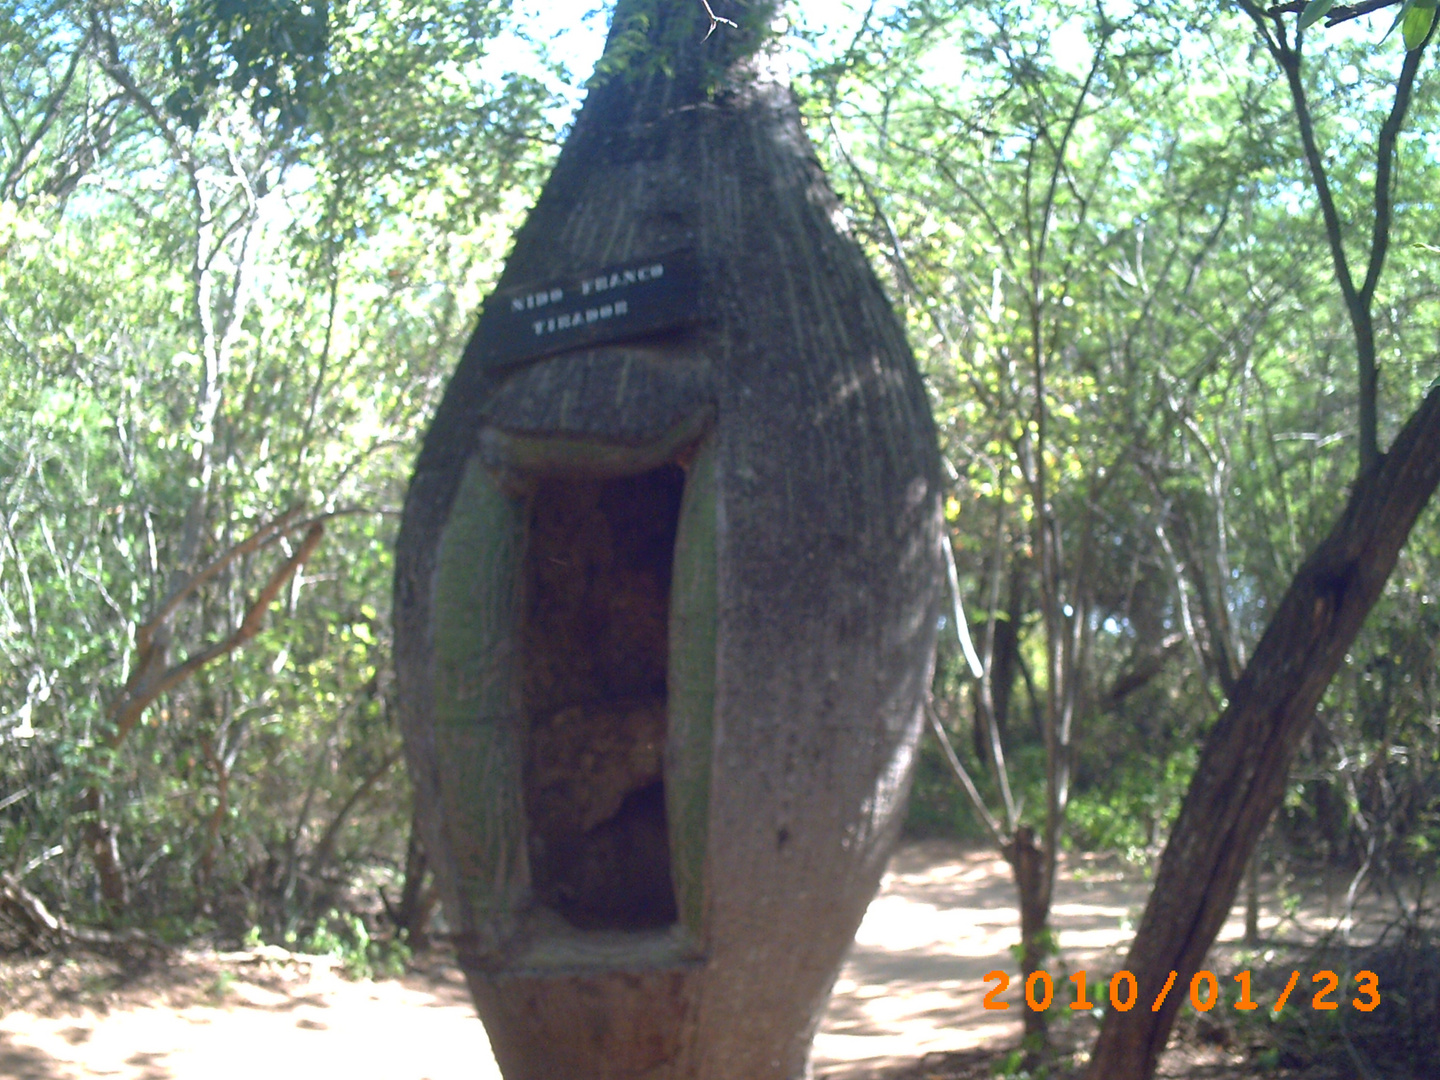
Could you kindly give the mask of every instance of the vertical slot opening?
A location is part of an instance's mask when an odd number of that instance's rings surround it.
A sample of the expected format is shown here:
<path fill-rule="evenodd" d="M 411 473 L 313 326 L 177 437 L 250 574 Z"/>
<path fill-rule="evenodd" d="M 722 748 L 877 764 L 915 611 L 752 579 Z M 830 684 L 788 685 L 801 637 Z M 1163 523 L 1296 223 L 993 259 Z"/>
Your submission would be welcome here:
<path fill-rule="evenodd" d="M 663 774 L 667 728 L 667 680 L 671 577 L 684 482 L 684 470 L 672 464 L 636 475 L 606 479 L 551 477 L 540 479 L 531 498 L 523 575 L 522 702 L 527 731 L 523 785 L 533 899 L 581 930 L 646 930 L 670 925 L 677 920 Z"/>

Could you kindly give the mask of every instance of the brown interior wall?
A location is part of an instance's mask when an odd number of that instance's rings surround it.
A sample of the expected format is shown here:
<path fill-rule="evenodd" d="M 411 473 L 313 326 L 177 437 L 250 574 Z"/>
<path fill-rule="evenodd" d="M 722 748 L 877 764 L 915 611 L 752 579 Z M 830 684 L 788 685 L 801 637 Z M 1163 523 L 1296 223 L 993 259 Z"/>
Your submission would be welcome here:
<path fill-rule="evenodd" d="M 669 465 L 638 475 L 612 479 L 546 478 L 532 495 L 524 568 L 523 705 L 528 727 L 524 778 L 532 885 L 535 897 L 579 928 L 635 930 L 668 925 L 676 920 L 662 774 L 666 729 L 669 593 L 684 474 L 678 466 Z"/>

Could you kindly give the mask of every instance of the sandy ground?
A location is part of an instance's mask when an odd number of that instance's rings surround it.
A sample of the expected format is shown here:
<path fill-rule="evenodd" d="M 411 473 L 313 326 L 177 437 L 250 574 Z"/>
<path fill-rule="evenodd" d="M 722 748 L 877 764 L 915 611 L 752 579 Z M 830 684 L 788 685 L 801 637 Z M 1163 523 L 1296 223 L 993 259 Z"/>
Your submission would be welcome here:
<path fill-rule="evenodd" d="M 327 962 L 262 951 L 246 954 L 187 954 L 128 984 L 59 959 L 39 961 L 13 979 L 4 996 L 19 1006 L 0 1017 L 0 1078 L 7 1080 L 71 1080 L 85 1076 L 124 1080 L 284 1080 L 339 1075 L 351 1080 L 499 1080 L 488 1043 L 457 970 L 435 958 L 401 980 L 348 982 Z M 1019 1030 L 1018 979 L 1007 997 L 1017 1004 L 1007 1014 L 982 1008 L 985 972 L 1016 969 L 1008 949 L 1018 941 L 1018 917 L 1008 868 L 995 853 L 932 840 L 900 848 L 879 894 L 869 908 L 815 1044 L 815 1075 L 826 1080 L 865 1080 L 923 1055 L 1015 1041 Z M 1067 971 L 1088 970 L 1096 981 L 1113 973 L 1146 894 L 1139 878 L 1083 859 L 1072 862 L 1057 891 L 1054 918 Z M 1238 941 L 1241 929 L 1238 909 L 1220 940 Z M 1317 925 L 1326 916 L 1321 896 L 1305 908 Z M 1261 927 L 1278 922 L 1270 912 Z"/>

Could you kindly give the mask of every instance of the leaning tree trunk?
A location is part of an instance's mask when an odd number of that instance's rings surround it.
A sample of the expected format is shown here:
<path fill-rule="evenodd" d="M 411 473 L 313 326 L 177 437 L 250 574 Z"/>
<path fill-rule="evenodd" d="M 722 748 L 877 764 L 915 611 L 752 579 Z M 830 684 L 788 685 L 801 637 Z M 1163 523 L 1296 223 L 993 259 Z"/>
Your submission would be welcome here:
<path fill-rule="evenodd" d="M 1231 909 L 1249 857 L 1284 794 L 1289 764 L 1322 696 L 1381 593 L 1413 525 L 1440 482 L 1440 386 L 1435 387 L 1401 430 L 1388 454 L 1359 479 L 1340 520 L 1296 574 L 1211 733 L 1168 842 L 1144 914 L 1125 966 L 1139 981 L 1139 1003 L 1127 1012 L 1107 1012 L 1087 1073 L 1094 1080 L 1149 1080 L 1191 983 Z M 1158 1010 L 1151 1008 L 1173 971 L 1176 977 Z"/>
<path fill-rule="evenodd" d="M 452 379 L 417 462 L 397 543 L 395 616 L 398 703 L 425 841 L 463 966 L 507 1079 L 790 1080 L 805 1075 L 813 1032 L 899 827 L 933 661 L 941 567 L 938 454 L 926 397 L 902 331 L 823 177 L 791 96 L 760 45 L 775 4 L 712 0 L 713 11 L 742 25 L 711 27 L 700 0 L 619 0 L 601 73 Z"/>

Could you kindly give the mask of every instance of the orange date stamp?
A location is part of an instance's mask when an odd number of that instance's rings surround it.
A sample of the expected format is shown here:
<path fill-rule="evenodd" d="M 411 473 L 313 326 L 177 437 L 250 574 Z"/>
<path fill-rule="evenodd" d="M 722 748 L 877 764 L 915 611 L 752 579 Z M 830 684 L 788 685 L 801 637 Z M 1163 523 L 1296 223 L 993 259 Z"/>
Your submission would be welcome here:
<path fill-rule="evenodd" d="M 1190 979 L 1189 1002 L 1198 1012 L 1208 1012 L 1221 1001 L 1220 979 L 1211 971 L 1202 969 Z M 1140 987 L 1132 971 L 1120 970 L 1109 980 L 1108 997 L 1111 1007 L 1120 1012 L 1130 1011 L 1141 999 Z M 1056 986 L 1048 972 L 1040 970 L 1033 973 L 1024 981 L 1024 998 L 1026 1006 L 1033 1011 L 1042 1012 L 1051 1008 Z M 1310 983 L 1319 988 L 1310 995 L 1311 1009 L 1334 1010 L 1340 1008 L 1340 1001 L 1335 998 L 1340 986 L 1340 976 L 1330 970 L 1321 970 L 1311 976 Z M 1380 1005 L 1379 978 L 1369 970 L 1355 973 L 1356 995 L 1349 1004 L 1360 1012 L 1371 1012 Z M 983 1005 L 986 1010 L 1008 1010 L 1012 1004 L 998 999 L 1010 986 L 1011 976 L 998 969 L 985 974 L 982 981 L 997 984 L 984 995 Z M 1238 986 L 1238 996 L 1232 1004 L 1235 1009 L 1243 1011 L 1256 1010 L 1262 1006 L 1251 997 L 1251 971 L 1245 969 L 1231 977 Z M 1074 985 L 1073 1000 L 1067 1007 L 1072 1010 L 1087 1011 L 1097 1007 L 1087 996 L 1087 971 L 1081 970 L 1067 977 Z M 1301 973 L 1295 969 L 1271 1008 L 1278 1014 L 1285 1008 L 1301 979 Z M 1153 1013 L 1161 1010 L 1177 979 L 1177 972 L 1172 969 L 1167 980 L 1154 996 L 1149 1007 Z"/>

